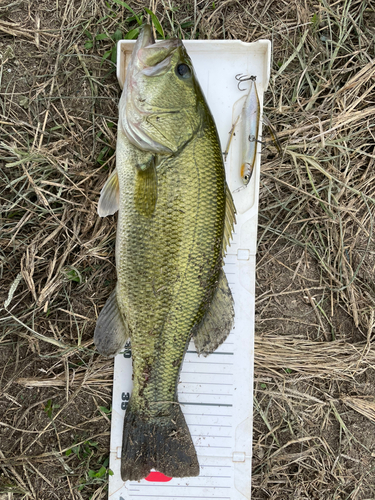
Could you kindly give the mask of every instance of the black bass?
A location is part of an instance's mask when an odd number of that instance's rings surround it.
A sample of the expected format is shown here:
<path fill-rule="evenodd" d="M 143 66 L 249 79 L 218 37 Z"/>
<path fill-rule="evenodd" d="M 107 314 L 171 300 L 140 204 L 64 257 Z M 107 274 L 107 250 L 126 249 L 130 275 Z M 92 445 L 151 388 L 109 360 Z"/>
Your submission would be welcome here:
<path fill-rule="evenodd" d="M 100 353 L 111 357 L 121 350 L 127 340 L 131 340 L 134 384 L 124 423 L 121 470 L 122 480 L 138 480 L 148 476 L 151 467 L 173 478 L 199 475 L 199 465 L 192 439 L 177 399 L 177 386 L 180 369 L 189 340 L 193 338 L 198 353 L 206 355 L 215 350 L 226 338 L 233 324 L 234 313 L 232 296 L 222 267 L 225 248 L 230 238 L 235 216 L 233 202 L 225 181 L 225 174 L 220 145 L 214 122 L 193 70 L 191 61 L 181 41 L 176 39 L 155 43 L 150 26 L 145 26 L 137 40 L 128 69 L 119 107 L 116 169 L 103 188 L 98 207 L 99 216 L 104 216 L 118 212 L 116 251 L 117 285 L 100 314 L 93 339 Z"/>

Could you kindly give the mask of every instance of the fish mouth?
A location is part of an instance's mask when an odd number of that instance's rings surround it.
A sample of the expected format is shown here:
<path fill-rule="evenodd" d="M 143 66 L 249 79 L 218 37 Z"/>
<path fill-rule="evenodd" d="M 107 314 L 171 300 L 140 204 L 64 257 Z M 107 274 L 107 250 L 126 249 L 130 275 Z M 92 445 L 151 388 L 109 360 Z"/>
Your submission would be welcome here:
<path fill-rule="evenodd" d="M 139 35 L 132 53 L 131 59 L 128 67 L 134 69 L 138 67 L 139 70 L 138 59 L 138 52 L 145 47 L 151 45 L 155 44 L 155 41 L 152 30 L 150 25 L 145 25 L 141 31 Z"/>
<path fill-rule="evenodd" d="M 170 69 L 172 62 L 172 57 L 174 53 L 178 48 L 183 47 L 182 41 L 178 39 L 165 40 L 156 42 L 150 25 L 145 25 L 140 33 L 135 45 L 129 67 L 129 75 L 127 87 L 127 91 L 135 96 L 140 90 L 139 83 L 144 76 L 149 77 L 154 77 L 164 74 Z M 140 114 L 148 114 L 147 105 L 147 99 L 138 99 L 133 99 L 133 103 L 138 110 Z"/>
<path fill-rule="evenodd" d="M 141 31 L 136 42 L 133 53 L 134 56 L 137 57 L 138 51 L 142 49 L 147 46 L 156 44 L 155 43 L 155 41 L 152 30 L 150 25 L 145 25 Z"/>
<path fill-rule="evenodd" d="M 154 36 L 150 25 L 145 25 L 138 38 L 133 51 L 132 63 L 132 67 L 146 76 L 156 76 L 164 72 L 168 69 L 172 54 L 179 47 L 183 45 L 180 39 L 174 39 L 161 41 L 156 44 Z"/>
<path fill-rule="evenodd" d="M 141 47 L 144 47 L 148 45 L 155 44 L 155 40 L 151 26 L 152 25 L 145 25 L 139 36 L 137 41 L 140 42 Z"/>
<path fill-rule="evenodd" d="M 150 76 L 155 76 L 160 73 L 162 69 L 167 69 L 171 60 L 172 55 L 182 44 L 181 40 L 177 39 L 173 39 L 157 43 L 152 43 L 139 49 L 137 54 L 140 68 L 145 75 Z"/>

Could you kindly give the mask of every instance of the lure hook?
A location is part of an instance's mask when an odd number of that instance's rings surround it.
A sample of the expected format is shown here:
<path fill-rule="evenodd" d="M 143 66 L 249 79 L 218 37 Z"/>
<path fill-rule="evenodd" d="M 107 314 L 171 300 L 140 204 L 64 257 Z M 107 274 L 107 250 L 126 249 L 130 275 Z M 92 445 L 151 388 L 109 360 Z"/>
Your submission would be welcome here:
<path fill-rule="evenodd" d="M 256 81 L 256 76 L 249 76 L 241 74 L 237 74 L 235 77 L 235 78 L 238 82 L 238 88 L 240 91 L 244 91 L 247 89 L 241 89 L 240 86 L 241 83 L 247 81 Z"/>

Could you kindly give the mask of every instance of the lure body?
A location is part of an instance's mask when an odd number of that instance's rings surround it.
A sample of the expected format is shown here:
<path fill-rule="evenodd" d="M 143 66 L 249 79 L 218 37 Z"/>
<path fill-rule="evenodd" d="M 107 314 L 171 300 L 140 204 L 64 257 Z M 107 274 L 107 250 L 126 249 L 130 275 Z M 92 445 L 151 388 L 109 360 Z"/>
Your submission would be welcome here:
<path fill-rule="evenodd" d="M 260 104 L 256 86 L 255 77 L 251 82 L 249 92 L 242 110 L 242 120 L 241 145 L 242 157 L 240 174 L 244 187 L 249 184 L 255 164 L 257 150 L 260 118 Z"/>
<path fill-rule="evenodd" d="M 256 77 L 253 76 L 244 78 L 235 77 L 240 83 L 250 79 L 250 87 L 247 96 L 242 97 L 233 105 L 233 116 L 232 127 L 229 133 L 229 139 L 225 150 L 223 153 L 224 161 L 226 161 L 232 140 L 238 123 L 242 123 L 241 132 L 241 161 L 240 174 L 243 185 L 234 192 L 242 189 L 248 185 L 250 181 L 255 164 L 257 150 L 260 118 L 260 103 L 255 81 Z M 239 108 L 242 110 L 238 113 Z"/>

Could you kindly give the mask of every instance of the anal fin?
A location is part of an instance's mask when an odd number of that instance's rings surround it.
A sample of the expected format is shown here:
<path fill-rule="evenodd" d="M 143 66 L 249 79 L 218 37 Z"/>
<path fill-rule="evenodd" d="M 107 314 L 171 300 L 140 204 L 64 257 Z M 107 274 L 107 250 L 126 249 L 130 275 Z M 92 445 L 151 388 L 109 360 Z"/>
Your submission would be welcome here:
<path fill-rule="evenodd" d="M 215 291 L 209 308 L 200 324 L 198 325 L 193 334 L 193 338 L 197 353 L 206 356 L 216 350 L 218 346 L 222 344 L 229 334 L 233 325 L 234 317 L 234 307 L 233 298 L 224 272 L 222 269 L 220 272 L 218 285 Z"/>
<path fill-rule="evenodd" d="M 94 334 L 94 342 L 100 354 L 110 357 L 114 356 L 122 349 L 129 338 L 129 334 L 127 326 L 118 307 L 116 292 L 116 287 L 109 297 L 105 305 L 101 311 L 98 318 Z"/>

